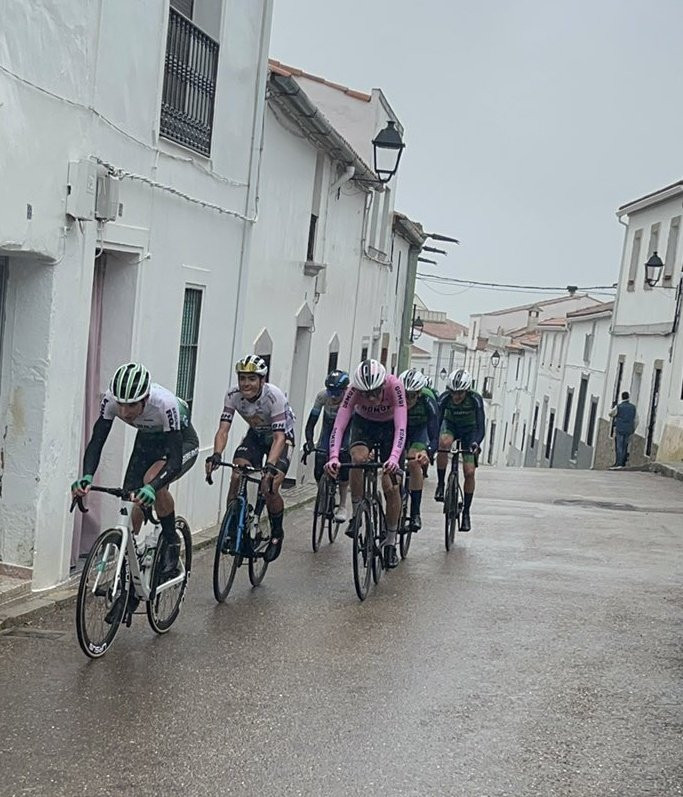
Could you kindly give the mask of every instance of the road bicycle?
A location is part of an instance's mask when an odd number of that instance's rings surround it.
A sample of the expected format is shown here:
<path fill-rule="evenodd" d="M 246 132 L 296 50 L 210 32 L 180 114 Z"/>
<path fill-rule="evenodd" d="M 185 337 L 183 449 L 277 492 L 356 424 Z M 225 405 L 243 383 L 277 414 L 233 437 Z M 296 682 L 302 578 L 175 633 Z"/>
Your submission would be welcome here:
<path fill-rule="evenodd" d="M 402 500 L 401 505 L 401 514 L 398 528 L 399 538 L 399 549 L 402 560 L 407 557 L 411 542 L 413 533 L 413 529 L 410 511 L 410 468 L 406 467 L 405 474 L 405 478 L 403 482 L 401 496 Z M 413 460 L 417 457 L 407 457 L 407 463 Z"/>
<path fill-rule="evenodd" d="M 330 544 L 334 542 L 337 536 L 340 524 L 335 518 L 335 513 L 338 506 L 337 497 L 339 486 L 338 480 L 323 472 L 319 481 L 313 514 L 312 535 L 312 548 L 314 552 L 318 552 L 326 526 Z M 315 449 L 306 453 L 302 457 L 302 463 L 305 467 L 309 454 L 329 454 L 325 449 Z"/>
<path fill-rule="evenodd" d="M 365 463 L 348 465 L 348 469 L 359 469 L 363 471 L 363 497 L 356 507 L 352 519 L 353 539 L 352 560 L 355 589 L 359 599 L 364 601 L 368 593 L 371 579 L 378 585 L 385 566 L 383 551 L 387 530 L 383 501 L 379 489 L 379 476 L 384 466 L 379 460 L 379 447 L 374 447 L 371 460 Z M 395 480 L 404 474 L 401 470 L 391 478 Z"/>
<path fill-rule="evenodd" d="M 248 500 L 248 484 L 253 483 L 260 485 L 262 479 L 252 476 L 263 471 L 259 468 L 225 462 L 219 462 L 216 467 L 227 467 L 239 473 L 239 482 L 236 496 L 229 503 L 222 520 L 215 551 L 213 571 L 213 589 L 215 600 L 221 603 L 225 601 L 233 585 L 237 571 L 246 559 L 250 583 L 255 587 L 261 584 L 268 568 L 269 563 L 263 556 L 271 540 L 270 525 L 261 523 L 261 515 L 265 506 L 265 499 L 259 490 L 254 506 Z M 209 484 L 213 483 L 210 473 L 206 478 Z"/>
<path fill-rule="evenodd" d="M 464 495 L 459 476 L 459 463 L 462 455 L 470 452 L 457 444 L 453 445 L 450 449 L 439 449 L 439 453 L 448 453 L 450 457 L 450 469 L 444 493 L 443 509 L 445 522 L 445 544 L 446 552 L 450 550 L 454 543 L 455 531 L 460 529 L 464 500 Z"/>
<path fill-rule="evenodd" d="M 152 629 L 159 634 L 166 633 L 178 617 L 185 594 L 191 569 L 192 555 L 192 543 L 189 525 L 184 518 L 177 516 L 175 526 L 180 548 L 180 556 L 176 574 L 169 577 L 162 576 L 160 564 L 165 543 L 160 535 L 160 523 L 151 510 L 142 509 L 146 523 L 151 522 L 153 526 L 139 542 L 133 530 L 132 515 L 135 504 L 130 499 L 131 493 L 120 488 L 110 488 L 92 485 L 89 491 L 105 493 L 120 499 L 119 523 L 101 533 L 94 543 L 87 557 L 80 581 L 77 600 L 76 625 L 79 644 L 84 653 L 91 658 L 100 658 L 109 649 L 122 623 L 129 627 L 139 601 L 145 602 L 148 621 Z M 81 512 L 89 512 L 81 496 L 72 501 L 70 512 L 77 506 Z"/>

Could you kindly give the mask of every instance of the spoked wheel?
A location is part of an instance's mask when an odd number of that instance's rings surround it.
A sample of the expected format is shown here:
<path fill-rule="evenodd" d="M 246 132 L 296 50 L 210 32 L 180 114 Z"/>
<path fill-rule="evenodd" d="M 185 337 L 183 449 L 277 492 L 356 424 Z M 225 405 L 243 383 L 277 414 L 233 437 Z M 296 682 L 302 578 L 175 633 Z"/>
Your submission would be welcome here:
<path fill-rule="evenodd" d="M 445 543 L 446 551 L 450 551 L 454 541 L 455 533 L 458 522 L 458 511 L 457 509 L 458 495 L 454 477 L 450 476 L 448 480 L 444 503 L 445 533 Z"/>
<path fill-rule="evenodd" d="M 457 530 L 459 531 L 461 527 L 461 523 L 464 505 L 464 494 L 461 486 L 458 484 L 457 497 L 457 508 L 456 512 L 457 522 Z"/>
<path fill-rule="evenodd" d="M 233 500 L 228 507 L 223 519 L 217 541 L 214 559 L 213 576 L 213 590 L 216 601 L 221 602 L 225 601 L 234 581 L 237 570 L 242 562 L 242 556 L 232 554 L 240 521 L 241 506 L 239 500 Z"/>
<path fill-rule="evenodd" d="M 387 535 L 386 522 L 383 507 L 378 503 L 373 506 L 373 517 L 375 533 L 374 542 L 374 555 L 372 565 L 372 574 L 375 585 L 379 584 L 384 567 L 384 550 L 383 545 Z"/>
<path fill-rule="evenodd" d="M 103 532 L 95 542 L 88 556 L 82 573 L 78 591 L 76 619 L 77 635 L 80 646 L 84 653 L 91 658 L 99 658 L 106 652 L 116 636 L 127 605 L 130 586 L 130 580 L 126 559 L 123 563 L 119 585 L 115 595 L 113 591 L 118 559 L 121 551 L 122 533 L 117 529 L 110 529 Z"/>
<path fill-rule="evenodd" d="M 186 520 L 178 515 L 175 522 L 176 533 L 180 547 L 180 552 L 178 570 L 175 576 L 169 578 L 157 573 L 161 559 L 164 543 L 162 538 L 156 550 L 151 573 L 152 594 L 146 605 L 148 622 L 153 630 L 159 634 L 166 633 L 178 617 L 186 591 L 191 570 L 192 558 L 192 545 L 190 528 Z"/>
<path fill-rule="evenodd" d="M 248 572 L 250 581 L 253 587 L 255 587 L 261 584 L 268 568 L 269 562 L 262 556 L 257 557 L 250 557 L 248 561 Z"/>
<path fill-rule="evenodd" d="M 372 516 L 369 505 L 365 502 L 361 502 L 354 515 L 353 560 L 353 570 L 356 593 L 361 601 L 365 600 L 369 589 L 374 559 L 374 530 Z"/>
<path fill-rule="evenodd" d="M 410 519 L 408 513 L 408 504 L 407 493 L 403 500 L 401 516 L 399 526 L 400 531 L 399 536 L 399 549 L 401 558 L 404 559 L 407 557 L 411 542 L 412 536 L 412 529 Z"/>
<path fill-rule="evenodd" d="M 321 543 L 326 521 L 327 499 L 327 477 L 324 473 L 318 483 L 318 489 L 313 514 L 312 537 L 312 548 L 314 552 L 318 551 Z"/>

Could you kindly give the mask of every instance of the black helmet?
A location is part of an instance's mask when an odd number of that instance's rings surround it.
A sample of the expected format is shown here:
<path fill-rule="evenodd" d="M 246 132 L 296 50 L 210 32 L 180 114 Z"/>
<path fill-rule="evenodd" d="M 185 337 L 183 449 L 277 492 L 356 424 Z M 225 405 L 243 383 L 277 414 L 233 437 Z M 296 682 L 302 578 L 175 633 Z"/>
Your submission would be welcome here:
<path fill-rule="evenodd" d="M 349 384 L 349 376 L 347 372 L 336 369 L 329 373 L 325 380 L 325 386 L 328 391 L 338 393 L 346 389 Z"/>

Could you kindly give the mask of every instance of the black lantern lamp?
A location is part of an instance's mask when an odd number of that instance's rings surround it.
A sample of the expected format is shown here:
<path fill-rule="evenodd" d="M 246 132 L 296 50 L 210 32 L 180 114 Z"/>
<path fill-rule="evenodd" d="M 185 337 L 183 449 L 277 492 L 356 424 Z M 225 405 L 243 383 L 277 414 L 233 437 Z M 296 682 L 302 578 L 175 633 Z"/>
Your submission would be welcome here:
<path fill-rule="evenodd" d="M 497 368 L 500 363 L 500 355 L 499 353 L 496 349 L 491 356 L 491 363 L 494 369 Z"/>
<path fill-rule="evenodd" d="M 378 133 L 372 142 L 374 157 L 374 170 L 381 183 L 388 183 L 397 172 L 402 153 L 405 147 L 395 121 L 389 120 L 386 127 Z"/>
<path fill-rule="evenodd" d="M 661 276 L 664 264 L 660 257 L 655 250 L 645 265 L 645 281 L 650 287 L 654 287 L 658 283 Z"/>

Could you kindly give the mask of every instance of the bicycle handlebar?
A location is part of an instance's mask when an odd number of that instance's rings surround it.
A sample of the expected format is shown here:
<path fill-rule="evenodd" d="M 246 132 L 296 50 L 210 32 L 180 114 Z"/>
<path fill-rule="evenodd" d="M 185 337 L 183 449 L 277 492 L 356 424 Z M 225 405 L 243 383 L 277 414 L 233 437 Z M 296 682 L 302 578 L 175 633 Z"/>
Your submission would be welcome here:
<path fill-rule="evenodd" d="M 122 488 L 113 488 L 91 485 L 88 491 L 98 492 L 108 494 L 123 500 L 130 500 L 131 495 L 136 491 L 129 491 Z M 81 513 L 85 514 L 89 512 L 83 501 L 84 496 L 75 496 L 72 500 L 70 507 L 71 514 L 77 506 Z M 144 516 L 145 522 L 150 521 L 157 525 L 158 521 L 150 507 L 140 506 Z"/>
<path fill-rule="evenodd" d="M 216 463 L 215 468 L 222 467 L 227 467 L 241 472 L 245 474 L 254 473 L 261 473 L 263 468 L 253 468 L 252 466 L 244 465 L 238 465 L 228 462 L 221 461 L 220 463 Z M 213 484 L 212 474 L 210 473 L 206 475 L 206 482 L 211 485 Z M 251 478 L 247 475 L 248 481 L 257 482 L 260 480 Z"/>

